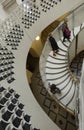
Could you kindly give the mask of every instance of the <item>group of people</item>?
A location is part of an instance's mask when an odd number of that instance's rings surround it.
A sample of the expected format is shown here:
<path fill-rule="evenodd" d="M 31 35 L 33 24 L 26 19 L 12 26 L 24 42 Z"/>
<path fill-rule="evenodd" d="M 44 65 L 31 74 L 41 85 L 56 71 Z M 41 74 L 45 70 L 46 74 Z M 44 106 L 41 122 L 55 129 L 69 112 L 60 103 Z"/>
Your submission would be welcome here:
<path fill-rule="evenodd" d="M 63 24 L 62 27 L 63 37 L 63 41 L 64 43 L 67 38 L 68 42 L 70 40 L 71 32 L 69 29 L 67 22 L 68 22 L 68 19 L 65 19 Z M 56 53 L 59 52 L 59 47 L 55 39 L 52 35 L 51 33 L 50 33 L 48 38 L 52 48 L 53 52 L 53 56 L 56 56 Z M 55 93 L 60 94 L 61 94 L 61 90 L 54 84 L 50 85 L 49 85 L 51 93 L 53 94 L 57 94 Z"/>
<path fill-rule="evenodd" d="M 63 37 L 63 41 L 64 43 L 67 38 L 68 42 L 70 40 L 71 32 L 69 29 L 67 22 L 68 22 L 68 19 L 65 19 L 63 24 L 62 27 Z M 53 52 L 53 56 L 56 56 L 56 53 L 59 52 L 59 47 L 55 39 L 52 35 L 53 34 L 49 33 L 49 38 L 48 38 L 52 48 Z"/>

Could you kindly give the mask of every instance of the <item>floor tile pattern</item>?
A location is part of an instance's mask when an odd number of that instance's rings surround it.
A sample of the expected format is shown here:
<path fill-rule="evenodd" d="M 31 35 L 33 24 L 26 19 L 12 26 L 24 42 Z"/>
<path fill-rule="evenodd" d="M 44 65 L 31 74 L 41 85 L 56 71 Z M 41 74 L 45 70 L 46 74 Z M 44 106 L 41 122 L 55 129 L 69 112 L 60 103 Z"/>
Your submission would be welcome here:
<path fill-rule="evenodd" d="M 38 69 L 39 68 L 38 66 L 35 70 L 34 74 L 32 78 L 31 88 L 34 95 L 40 105 L 47 114 L 55 124 L 59 126 L 62 130 L 70 130 L 68 129 L 72 130 L 76 130 L 75 122 L 75 118 L 74 115 L 72 115 L 69 113 L 64 109 L 60 106 L 59 105 L 59 104 L 54 101 L 48 93 L 43 85 L 41 77 Z"/>

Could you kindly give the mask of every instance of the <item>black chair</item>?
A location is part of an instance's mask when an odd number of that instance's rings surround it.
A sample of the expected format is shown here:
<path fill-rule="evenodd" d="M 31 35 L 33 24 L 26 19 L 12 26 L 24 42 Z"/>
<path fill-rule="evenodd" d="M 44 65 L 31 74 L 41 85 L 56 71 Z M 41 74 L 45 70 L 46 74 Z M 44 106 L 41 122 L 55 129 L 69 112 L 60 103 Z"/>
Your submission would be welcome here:
<path fill-rule="evenodd" d="M 12 89 L 9 89 L 10 94 L 11 93 L 12 93 L 16 92 Z"/>
<path fill-rule="evenodd" d="M 6 93 L 5 98 L 7 98 L 7 99 L 11 97 L 11 95 L 8 91 L 8 93 Z"/>
<path fill-rule="evenodd" d="M 0 104 L 5 105 L 5 104 L 8 100 L 4 97 L 0 100 Z"/>
<path fill-rule="evenodd" d="M 4 79 L 8 77 L 6 74 L 4 75 L 3 76 Z"/>
<path fill-rule="evenodd" d="M 12 103 L 11 102 L 8 106 L 8 110 L 10 110 L 12 112 L 16 106 L 17 105 L 15 105 Z"/>
<path fill-rule="evenodd" d="M 19 94 L 15 94 L 14 96 L 17 100 L 20 96 Z"/>
<path fill-rule="evenodd" d="M 15 127 L 18 128 L 21 124 L 21 120 L 23 120 L 17 117 L 15 117 L 12 122 Z"/>
<path fill-rule="evenodd" d="M 1 121 L 1 125 L 3 129 L 3 130 L 7 129 L 5 128 L 10 124 L 2 120 Z"/>
<path fill-rule="evenodd" d="M 16 112 L 15 112 L 18 117 L 21 117 L 23 113 L 24 112 L 20 109 L 17 109 Z"/>
<path fill-rule="evenodd" d="M 16 105 L 18 101 L 16 98 L 13 98 L 11 101 L 12 103 Z"/>
<path fill-rule="evenodd" d="M 0 87 L 0 93 L 4 91 L 5 90 L 7 90 L 3 87 Z"/>
<path fill-rule="evenodd" d="M 32 124 L 24 123 L 22 127 L 23 129 L 24 130 L 30 130 L 31 125 Z"/>
<path fill-rule="evenodd" d="M 24 114 L 24 120 L 28 123 L 30 120 L 31 116 L 30 116 L 26 114 L 25 116 Z"/>
<path fill-rule="evenodd" d="M 24 105 L 21 103 L 19 103 L 18 106 L 21 110 L 22 109 L 24 108 Z"/>
<path fill-rule="evenodd" d="M 5 119 L 3 120 L 8 121 L 10 118 L 12 114 L 12 113 L 7 110 L 3 115 L 2 113 L 2 119 Z"/>
<path fill-rule="evenodd" d="M 6 81 L 9 83 L 10 83 L 14 81 L 16 79 L 12 77 L 8 80 Z M 9 74 L 10 76 L 10 73 Z"/>

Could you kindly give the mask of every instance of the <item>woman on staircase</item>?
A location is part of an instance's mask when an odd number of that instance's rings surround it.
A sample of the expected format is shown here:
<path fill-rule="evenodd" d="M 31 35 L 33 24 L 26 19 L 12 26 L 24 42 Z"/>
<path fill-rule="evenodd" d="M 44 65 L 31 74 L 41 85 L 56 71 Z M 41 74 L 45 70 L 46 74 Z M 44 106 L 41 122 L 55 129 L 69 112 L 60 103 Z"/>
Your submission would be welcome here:
<path fill-rule="evenodd" d="M 56 54 L 59 50 L 59 48 L 56 41 L 50 32 L 49 37 L 49 41 L 51 45 L 53 52 L 53 56 L 56 56 Z"/>
<path fill-rule="evenodd" d="M 62 27 L 63 37 L 63 41 L 64 43 L 66 38 L 69 42 L 70 39 L 71 31 L 70 31 L 67 23 L 68 21 L 68 19 L 65 19 L 63 24 Z"/>

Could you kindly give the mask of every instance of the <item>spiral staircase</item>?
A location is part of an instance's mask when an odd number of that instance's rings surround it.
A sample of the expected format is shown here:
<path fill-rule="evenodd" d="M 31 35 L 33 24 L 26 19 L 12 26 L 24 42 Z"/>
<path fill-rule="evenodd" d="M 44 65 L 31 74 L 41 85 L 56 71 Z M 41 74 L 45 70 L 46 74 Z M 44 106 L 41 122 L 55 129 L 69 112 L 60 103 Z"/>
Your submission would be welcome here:
<path fill-rule="evenodd" d="M 81 30 L 82 28 L 83 30 L 84 24 L 83 22 L 81 25 L 75 28 L 71 31 L 71 37 L 70 41 L 67 41 L 63 43 L 61 38 L 60 42 L 59 40 L 57 43 L 59 47 L 59 52 L 55 55 L 57 56 L 53 56 L 52 50 L 50 53 L 48 59 L 47 57 L 46 66 L 46 72 L 45 70 L 46 77 L 47 82 L 48 80 L 48 85 L 49 83 L 52 84 L 56 84 L 57 87 L 61 90 L 61 94 L 56 94 L 54 95 L 57 101 L 67 109 L 71 110 L 72 112 L 73 113 L 74 113 L 76 106 L 76 102 L 77 92 L 78 92 L 77 90 L 79 86 L 79 81 L 72 73 L 69 66 L 68 50 L 70 45 L 73 44 L 72 42 L 74 38 Z"/>

